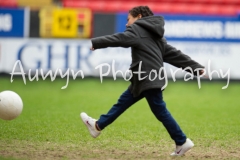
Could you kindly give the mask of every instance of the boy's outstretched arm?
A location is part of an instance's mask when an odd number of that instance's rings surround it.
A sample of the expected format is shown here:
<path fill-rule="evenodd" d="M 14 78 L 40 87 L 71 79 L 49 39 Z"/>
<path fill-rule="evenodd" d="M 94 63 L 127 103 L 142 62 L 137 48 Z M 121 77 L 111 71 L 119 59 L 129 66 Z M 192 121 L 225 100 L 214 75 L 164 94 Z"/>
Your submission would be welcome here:
<path fill-rule="evenodd" d="M 89 49 L 93 50 L 102 48 L 113 47 L 131 47 L 137 44 L 138 38 L 134 31 L 133 30 L 131 26 L 125 30 L 125 31 L 121 33 L 117 33 L 112 35 L 103 36 L 94 38 L 91 39 L 92 43 L 92 48 Z"/>
<path fill-rule="evenodd" d="M 180 50 L 178 50 L 174 47 L 166 43 L 166 40 L 164 43 L 164 50 L 163 57 L 163 61 L 175 66 L 179 68 L 186 69 L 184 68 L 190 67 L 192 70 L 193 71 L 196 69 L 203 69 L 199 71 L 201 76 L 204 72 L 204 69 L 205 67 L 193 60 L 187 55 L 183 54 Z M 197 72 L 194 72 L 194 75 L 197 75 Z M 190 72 L 190 70 L 185 70 L 188 71 Z"/>

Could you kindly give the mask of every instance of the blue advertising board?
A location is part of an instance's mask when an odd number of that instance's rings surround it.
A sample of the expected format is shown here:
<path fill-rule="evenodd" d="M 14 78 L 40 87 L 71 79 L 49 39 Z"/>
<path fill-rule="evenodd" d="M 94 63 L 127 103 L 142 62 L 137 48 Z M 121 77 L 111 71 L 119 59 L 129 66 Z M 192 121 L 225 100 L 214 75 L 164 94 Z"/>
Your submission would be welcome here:
<path fill-rule="evenodd" d="M 240 42 L 240 14 L 233 17 L 225 16 L 218 16 L 184 15 L 170 15 L 162 14 L 165 20 L 165 36 L 167 40 L 182 41 L 197 41 L 230 42 Z M 116 15 L 116 32 L 122 32 L 126 29 L 127 17 L 127 13 L 120 13 Z M 155 14 L 158 15 L 160 14 Z"/>
<path fill-rule="evenodd" d="M 27 36 L 27 34 L 28 24 L 26 23 L 28 20 L 29 19 L 25 18 L 29 13 L 26 12 L 26 9 L 9 9 L 1 8 L 0 11 L 0 37 L 23 37 Z"/>

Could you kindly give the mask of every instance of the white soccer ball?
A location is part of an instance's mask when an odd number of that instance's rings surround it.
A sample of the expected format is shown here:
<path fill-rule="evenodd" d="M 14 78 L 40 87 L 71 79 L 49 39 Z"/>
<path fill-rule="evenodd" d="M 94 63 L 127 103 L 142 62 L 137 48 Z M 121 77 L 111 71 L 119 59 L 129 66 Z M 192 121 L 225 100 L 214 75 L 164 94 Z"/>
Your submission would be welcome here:
<path fill-rule="evenodd" d="M 2 91 L 4 92 L 0 92 L 0 118 L 4 120 L 10 120 L 14 119 L 20 115 L 22 111 L 23 107 L 23 103 L 21 97 L 16 93 L 12 91 Z"/>

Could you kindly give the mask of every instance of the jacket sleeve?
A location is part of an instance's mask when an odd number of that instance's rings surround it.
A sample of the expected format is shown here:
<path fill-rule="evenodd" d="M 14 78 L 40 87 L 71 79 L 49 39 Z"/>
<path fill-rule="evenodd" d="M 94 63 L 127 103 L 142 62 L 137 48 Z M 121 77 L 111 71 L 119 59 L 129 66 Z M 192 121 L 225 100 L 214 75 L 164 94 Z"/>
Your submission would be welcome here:
<path fill-rule="evenodd" d="M 136 34 L 133 30 L 131 26 L 130 25 L 125 31 L 121 33 L 117 33 L 112 35 L 103 36 L 91 39 L 92 43 L 92 47 L 95 49 L 105 48 L 110 47 L 132 47 L 136 45 L 138 40 L 138 38 Z"/>
<path fill-rule="evenodd" d="M 179 68 L 186 69 L 184 68 L 190 67 L 192 70 L 193 71 L 198 68 L 205 68 L 205 67 L 193 60 L 188 56 L 184 54 L 179 50 L 170 45 L 165 41 L 164 44 L 164 50 L 163 57 L 163 61 L 175 66 Z M 194 72 L 194 75 L 198 74 L 196 73 L 198 72 Z M 185 70 L 189 72 L 191 71 L 189 70 Z"/>

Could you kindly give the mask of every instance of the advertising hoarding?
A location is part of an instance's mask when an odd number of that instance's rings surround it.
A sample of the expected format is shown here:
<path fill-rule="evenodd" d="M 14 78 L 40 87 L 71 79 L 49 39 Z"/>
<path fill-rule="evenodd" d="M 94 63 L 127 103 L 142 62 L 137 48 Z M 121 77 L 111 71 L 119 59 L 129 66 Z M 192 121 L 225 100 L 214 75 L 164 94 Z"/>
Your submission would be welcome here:
<path fill-rule="evenodd" d="M 29 33 L 29 9 L 27 8 L 9 9 L 1 8 L 0 13 L 0 37 L 28 37 Z"/>
<path fill-rule="evenodd" d="M 1 51 L 0 68 L 0 72 L 10 73 L 14 70 L 14 66 L 19 59 L 26 75 L 41 69 L 45 73 L 50 70 L 54 71 L 58 69 L 62 70 L 64 72 L 68 70 L 73 70 L 75 73 L 81 70 L 84 74 L 84 76 L 99 76 L 100 72 L 105 73 L 109 72 L 108 76 L 112 76 L 113 72 L 120 71 L 125 74 L 131 63 L 131 48 L 111 48 L 101 49 L 94 51 L 90 51 L 91 44 L 91 40 L 76 40 L 54 39 L 34 39 L 0 39 Z M 193 59 L 206 67 L 208 74 L 217 79 L 221 79 L 223 76 L 219 73 L 225 74 L 229 72 L 229 78 L 234 79 L 240 79 L 240 75 L 239 71 L 240 65 L 238 61 L 240 58 L 240 47 L 239 43 L 219 42 L 196 42 L 186 41 L 182 42 L 176 41 L 169 41 L 169 43 L 189 56 Z M 176 71 L 177 68 L 165 63 L 166 72 L 171 79 L 171 73 Z M 181 78 L 184 76 L 184 72 L 178 71 L 174 74 L 177 78 Z M 19 64 L 15 70 L 19 70 Z M 119 72 L 118 77 L 122 76 Z"/>

